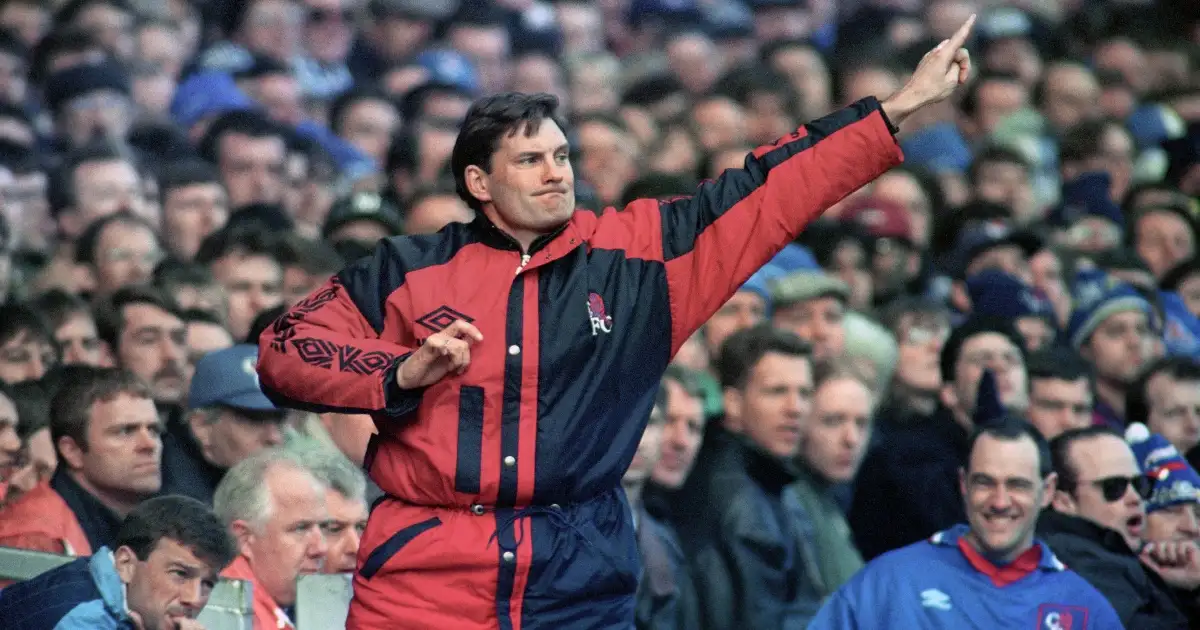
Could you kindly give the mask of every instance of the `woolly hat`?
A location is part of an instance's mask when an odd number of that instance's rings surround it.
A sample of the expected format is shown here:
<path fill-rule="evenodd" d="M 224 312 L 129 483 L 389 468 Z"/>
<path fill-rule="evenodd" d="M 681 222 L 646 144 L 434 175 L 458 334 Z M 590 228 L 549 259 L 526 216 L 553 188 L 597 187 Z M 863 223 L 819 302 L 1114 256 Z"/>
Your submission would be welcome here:
<path fill-rule="evenodd" d="M 1152 512 L 1179 504 L 1200 502 L 1200 474 L 1190 466 L 1182 454 L 1162 436 L 1158 434 L 1151 434 L 1145 424 L 1135 423 L 1130 425 L 1126 431 L 1125 436 L 1143 473 L 1153 481 L 1152 493 L 1147 501 L 1146 512 Z"/>

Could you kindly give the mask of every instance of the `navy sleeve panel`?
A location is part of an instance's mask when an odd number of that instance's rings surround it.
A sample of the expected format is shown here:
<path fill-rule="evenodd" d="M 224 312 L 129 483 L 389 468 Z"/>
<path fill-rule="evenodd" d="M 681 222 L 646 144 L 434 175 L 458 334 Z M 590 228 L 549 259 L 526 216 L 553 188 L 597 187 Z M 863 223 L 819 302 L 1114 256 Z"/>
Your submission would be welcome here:
<path fill-rule="evenodd" d="M 406 273 L 446 263 L 466 240 L 464 226 L 456 226 L 439 234 L 414 238 L 400 237 L 381 241 L 374 256 L 351 265 L 315 293 L 288 310 L 259 340 L 259 371 L 262 388 L 277 405 L 318 412 L 381 413 L 396 416 L 409 414 L 419 406 L 422 390 L 402 390 L 396 386 L 396 368 L 415 349 L 379 338 L 388 327 L 387 300 L 403 283 Z M 395 333 L 386 336 L 394 340 L 401 337 Z"/>
<path fill-rule="evenodd" d="M 869 97 L 830 115 L 807 124 L 775 144 L 758 148 L 747 157 L 744 168 L 727 170 L 719 179 L 703 183 L 693 196 L 651 206 L 642 200 L 633 211 L 658 213 L 658 221 L 646 219 L 646 225 L 661 224 L 661 252 L 668 271 L 672 319 L 672 354 L 755 272 L 826 209 L 902 161 L 902 154 L 875 98 Z"/>

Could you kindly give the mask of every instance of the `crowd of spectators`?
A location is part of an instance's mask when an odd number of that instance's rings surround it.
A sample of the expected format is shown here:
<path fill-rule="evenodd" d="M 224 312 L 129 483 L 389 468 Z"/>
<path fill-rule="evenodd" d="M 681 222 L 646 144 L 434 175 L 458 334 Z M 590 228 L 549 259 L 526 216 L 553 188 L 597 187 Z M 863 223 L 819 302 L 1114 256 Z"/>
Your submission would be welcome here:
<path fill-rule="evenodd" d="M 106 551 L 105 571 L 153 558 L 145 536 L 189 547 L 205 568 L 254 583 L 256 628 L 291 625 L 298 574 L 353 571 L 374 487 L 360 469 L 375 424 L 370 417 L 279 409 L 260 392 L 255 366 L 259 332 L 384 237 L 429 233 L 475 217 L 447 165 L 460 123 L 474 98 L 507 90 L 554 94 L 566 114 L 579 206 L 597 209 L 647 197 L 671 198 L 744 163 L 744 155 L 841 106 L 897 91 L 925 53 L 978 12 L 970 49 L 976 72 L 956 97 L 908 118 L 897 135 L 907 161 L 834 206 L 739 290 L 677 354 L 626 481 L 643 559 L 638 628 L 742 628 L 851 627 L 842 610 L 866 562 L 978 518 L 1028 511 L 1039 540 L 1105 597 L 1127 628 L 1200 627 L 1200 192 L 1200 5 L 1190 0 L 6 0 L 0 3 L 0 545 L 79 556 Z M 1026 439 L 1046 452 L 1037 499 L 979 507 L 969 474 L 996 443 Z M 214 514 L 222 534 L 170 524 L 172 514 Z M 186 598 L 168 614 L 193 617 L 204 601 Z M 981 441 L 979 431 L 1000 420 L 1012 425 Z"/>

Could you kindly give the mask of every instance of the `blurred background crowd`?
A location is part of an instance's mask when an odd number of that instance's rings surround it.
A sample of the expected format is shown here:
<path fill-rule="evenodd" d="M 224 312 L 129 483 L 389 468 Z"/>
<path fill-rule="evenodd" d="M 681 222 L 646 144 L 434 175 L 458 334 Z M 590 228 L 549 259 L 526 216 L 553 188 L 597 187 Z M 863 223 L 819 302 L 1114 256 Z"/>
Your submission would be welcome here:
<path fill-rule="evenodd" d="M 294 605 L 296 574 L 351 571 L 373 489 L 358 469 L 374 425 L 369 417 L 278 410 L 257 390 L 256 333 L 383 237 L 431 232 L 474 215 L 455 190 L 447 163 L 461 120 L 475 97 L 509 90 L 555 94 L 567 115 L 580 206 L 594 208 L 687 194 L 700 182 L 742 165 L 745 153 L 847 103 L 896 91 L 923 55 L 976 11 L 981 14 L 969 47 L 977 70 L 959 96 L 906 119 L 898 136 L 907 161 L 834 207 L 732 297 L 676 358 L 625 489 L 668 544 L 647 546 L 638 624 L 652 628 L 720 627 L 743 605 L 785 607 L 802 620 L 868 560 L 967 519 L 958 480 L 970 431 L 996 413 L 1026 417 L 1052 444 L 1060 485 L 1046 535 L 1103 547 L 1125 562 L 1148 540 L 1200 540 L 1200 293 L 1200 5 L 1192 0 L 3 0 L 0 4 L 0 491 L 0 545 L 82 555 L 112 543 L 121 519 L 147 497 L 180 493 L 210 504 L 239 541 L 239 571 L 284 610 Z M 795 559 L 782 584 L 749 589 L 760 602 L 742 603 L 704 563 L 714 550 L 744 534 L 736 520 L 713 518 L 744 496 L 762 497 L 785 525 L 773 544 Z M 1188 581 L 1136 566 L 1146 579 L 1102 590 L 1129 624 L 1128 609 L 1171 624 L 1200 624 L 1200 566 Z M 1135 476 L 1147 460 L 1119 438 L 1138 422 L 1179 452 L 1155 490 L 1079 481 Z M 310 473 L 325 491 L 275 511 L 264 535 L 237 537 L 254 509 L 253 488 L 282 493 Z M 765 461 L 724 457 L 728 448 L 744 449 Z"/>

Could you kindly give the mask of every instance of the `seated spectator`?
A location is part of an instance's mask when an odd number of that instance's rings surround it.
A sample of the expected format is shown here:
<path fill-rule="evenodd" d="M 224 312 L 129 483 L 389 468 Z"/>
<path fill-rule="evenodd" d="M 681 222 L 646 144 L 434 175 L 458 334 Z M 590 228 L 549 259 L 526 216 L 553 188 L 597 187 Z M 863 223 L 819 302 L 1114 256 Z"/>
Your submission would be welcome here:
<path fill-rule="evenodd" d="M 705 323 L 702 329 L 703 338 L 709 358 L 714 358 L 718 356 L 722 345 L 729 336 L 738 331 L 761 323 L 770 315 L 772 306 L 770 289 L 768 281 L 774 271 L 770 268 L 761 270 L 750 277 Z"/>
<path fill-rule="evenodd" d="M 1162 436 L 1189 459 L 1194 467 L 1200 459 L 1200 362 L 1193 358 L 1180 356 L 1160 359 L 1150 364 L 1130 387 L 1125 401 L 1126 418 L 1128 422 L 1145 424 L 1150 432 Z"/>
<path fill-rule="evenodd" d="M 120 212 L 96 220 L 80 236 L 76 245 L 76 262 L 84 267 L 90 275 L 89 285 L 94 296 L 105 297 L 124 287 L 149 285 L 154 269 L 164 257 L 155 228 L 143 219 L 126 212 Z"/>
<path fill-rule="evenodd" d="M 368 518 L 368 506 L 366 500 L 367 480 L 361 469 L 353 464 L 342 454 L 334 448 L 320 444 L 296 445 L 289 443 L 288 450 L 298 454 L 305 463 L 306 468 L 326 487 L 325 502 L 329 516 L 323 527 L 328 548 L 322 568 L 325 573 L 353 573 L 357 567 L 357 557 L 362 535 Z"/>
<path fill-rule="evenodd" d="M 879 432 L 886 432 L 892 424 L 901 425 L 911 421 L 917 422 L 930 418 L 938 408 L 938 398 L 943 384 L 939 361 L 943 347 L 951 332 L 949 311 L 944 305 L 922 298 L 908 296 L 899 298 L 883 308 L 880 314 L 880 323 L 896 337 L 898 347 L 896 372 L 888 390 L 888 397 L 879 410 Z"/>
<path fill-rule="evenodd" d="M 802 426 L 810 414 L 812 390 L 812 362 L 809 346 L 793 334 L 764 324 L 737 332 L 725 342 L 717 364 L 725 399 L 725 415 L 721 423 L 708 427 L 696 466 L 672 506 L 685 552 L 691 560 L 702 617 L 712 628 L 763 628 L 802 627 L 815 611 L 820 602 L 800 595 L 809 588 L 800 562 L 793 514 L 785 507 L 784 488 L 796 479 L 789 463 L 799 451 Z"/>
<path fill-rule="evenodd" d="M 320 572 L 328 547 L 322 528 L 329 518 L 325 502 L 326 490 L 297 455 L 278 449 L 267 449 L 252 456 L 230 469 L 218 487 L 214 499 L 214 511 L 235 538 L 238 553 L 232 564 L 222 573 L 222 577 L 250 581 L 253 589 L 254 627 L 258 629 L 295 628 L 293 608 L 296 602 L 296 580 L 300 574 Z"/>
<path fill-rule="evenodd" d="M 771 321 L 774 325 L 794 333 L 812 346 L 812 357 L 814 361 L 837 358 L 843 355 L 845 344 L 845 333 L 843 320 L 850 293 L 849 287 L 843 281 L 818 271 L 798 271 L 770 282 L 772 311 Z"/>
<path fill-rule="evenodd" d="M 141 502 L 157 494 L 161 488 L 161 427 L 150 389 L 133 372 L 112 368 L 80 367 L 67 368 L 51 406 L 51 432 L 61 463 L 50 483 L 70 508 L 86 535 L 92 550 L 112 545 L 121 521 Z"/>
<path fill-rule="evenodd" d="M 172 298 L 180 308 L 185 310 L 198 309 L 205 310 L 215 314 L 222 323 L 228 319 L 229 309 L 228 298 L 223 287 L 219 284 L 207 268 L 197 263 L 183 263 L 168 259 L 155 270 L 154 286 Z"/>
<path fill-rule="evenodd" d="M 45 418 L 36 419 L 35 405 L 17 403 L 23 399 L 28 404 L 30 397 L 0 385 L 0 546 L 71 555 L 88 555 L 92 552 L 87 538 L 70 508 L 50 486 L 48 480 L 54 469 L 54 453 L 42 453 L 41 437 L 50 443 Z M 21 387 L 26 390 L 40 389 L 36 383 L 28 382 Z M 19 413 L 22 406 L 28 414 Z"/>
<path fill-rule="evenodd" d="M 229 225 L 206 238 L 201 245 L 195 261 L 208 267 L 215 279 L 225 290 L 228 300 L 228 329 L 236 340 L 244 340 L 255 317 L 261 312 L 276 306 L 282 302 L 283 269 L 279 258 L 279 239 L 262 225 L 253 222 L 242 226 Z"/>
<path fill-rule="evenodd" d="M 1011 417 L 976 430 L 968 443 L 966 464 L 958 474 L 968 522 L 937 533 L 929 540 L 915 543 L 877 558 L 830 598 L 813 622 L 813 628 L 961 628 L 985 619 L 996 627 L 1022 627 L 1034 619 L 1037 628 L 1075 628 L 1062 617 L 1076 614 L 1083 629 L 1121 628 L 1116 613 L 1103 595 L 1063 564 L 1046 544 L 1033 537 L 1040 510 L 1050 502 L 1056 483 L 1045 439 L 1029 424 Z"/>
<path fill-rule="evenodd" d="M 1039 534 L 1060 558 L 1104 595 L 1114 607 L 1125 628 L 1189 628 L 1188 619 L 1165 581 L 1138 558 L 1144 543 L 1145 498 L 1150 492 L 1150 482 L 1142 473 L 1132 451 L 1119 434 L 1106 427 L 1095 426 L 1064 432 L 1051 442 L 1050 449 L 1058 484 L 1050 506 L 1037 526 Z"/>
<path fill-rule="evenodd" d="M 28 306 L 16 303 L 0 305 L 0 383 L 14 384 L 23 381 L 40 379 L 47 371 L 58 363 L 58 353 L 53 338 L 44 325 L 42 315 Z"/>
<path fill-rule="evenodd" d="M 971 314 L 981 316 L 1013 320 L 1022 337 L 1026 351 L 1032 352 L 1053 344 L 1058 333 L 1052 304 L 1024 282 L 1002 271 L 987 269 L 966 279 Z"/>
<path fill-rule="evenodd" d="M 975 425 L 974 419 L 984 372 L 989 369 L 995 376 L 1000 406 L 1013 412 L 1023 412 L 1029 405 L 1024 353 L 1018 332 L 1008 320 L 974 318 L 955 329 L 945 343 L 939 361 L 943 384 L 939 393 L 940 405 L 930 420 L 889 425 L 885 439 L 870 450 L 863 463 L 848 516 L 857 547 L 868 560 L 893 549 L 903 547 L 963 521 L 961 489 L 955 481 L 957 470 L 966 464 L 966 444 Z"/>
<path fill-rule="evenodd" d="M 201 160 L 193 159 L 168 164 L 158 181 L 163 218 L 163 234 L 167 250 L 179 260 L 190 261 L 194 258 L 202 241 L 213 232 L 223 227 L 229 216 L 228 196 L 221 182 L 220 175 L 213 166 Z"/>
<path fill-rule="evenodd" d="M 331 208 L 322 229 L 323 238 L 333 244 L 348 240 L 356 241 L 373 249 L 377 241 L 402 233 L 403 221 L 399 209 L 387 198 L 376 194 L 366 193 L 359 193 L 335 202 Z"/>
<path fill-rule="evenodd" d="M 187 377 L 187 387 L 189 392 L 196 367 L 200 359 L 212 352 L 225 349 L 235 344 L 232 337 L 222 324 L 218 316 L 210 311 L 198 309 L 191 309 L 183 312 L 182 316 L 186 329 Z"/>
<path fill-rule="evenodd" d="M 292 233 L 280 240 L 279 261 L 283 268 L 282 304 L 289 306 L 294 305 L 315 292 L 346 265 L 337 251 L 328 243 L 322 240 L 312 240 Z M 246 343 L 257 344 L 257 337 L 247 335 Z"/>
<path fill-rule="evenodd" d="M 403 230 L 405 234 L 434 234 L 450 223 L 470 223 L 476 215 L 474 211 L 464 203 L 447 181 L 439 180 L 431 184 L 417 187 L 406 200 L 407 208 L 404 219 Z"/>
<path fill-rule="evenodd" d="M 1141 470 L 1152 482 L 1150 494 L 1146 501 L 1146 516 L 1145 539 L 1150 542 L 1194 542 L 1200 539 L 1200 474 L 1186 462 L 1180 452 L 1161 435 L 1151 434 L 1144 424 L 1131 424 L 1126 433 L 1126 439 L 1133 451 Z"/>
<path fill-rule="evenodd" d="M 665 421 L 665 392 L 661 389 L 630 466 L 622 478 L 622 485 L 631 506 L 644 573 L 638 584 L 635 607 L 635 627 L 661 629 L 696 627 L 699 621 L 695 593 L 687 572 L 685 558 L 675 533 L 670 527 L 651 516 L 645 507 L 643 491 L 656 466 L 661 454 L 661 440 Z"/>
<path fill-rule="evenodd" d="M 98 322 L 101 337 L 112 349 L 118 365 L 131 372 L 150 386 L 154 401 L 164 411 L 172 411 L 182 404 L 186 393 L 186 332 L 177 307 L 164 295 L 149 287 L 127 287 L 116 291 L 98 310 Z"/>
<path fill-rule="evenodd" d="M 853 483 L 871 438 L 875 401 L 872 385 L 843 363 L 818 364 L 814 377 L 813 408 L 801 431 L 801 446 L 797 459 L 799 479 L 789 486 L 785 496 L 796 500 L 805 519 L 804 527 L 798 528 L 803 560 L 817 596 L 822 601 L 848 581 L 863 565 L 862 556 L 854 545 L 843 511 L 834 494 L 835 485 Z"/>
<path fill-rule="evenodd" d="M 75 295 L 59 290 L 53 290 L 36 298 L 33 303 L 34 308 L 42 314 L 62 355 L 62 362 L 66 365 L 90 365 L 96 367 L 110 367 L 113 363 L 111 351 L 100 338 L 94 315 L 86 302 Z"/>
<path fill-rule="evenodd" d="M 1074 351 L 1067 348 L 1051 348 L 1031 354 L 1028 361 L 1028 371 L 1030 386 L 1029 420 L 1048 441 L 1069 430 L 1084 428 L 1091 425 L 1093 410 L 1092 378 L 1090 368 Z"/>
<path fill-rule="evenodd" d="M 890 332 L 868 317 L 859 313 L 851 312 L 845 315 L 846 344 L 843 359 L 848 367 L 869 386 L 873 398 L 881 395 L 886 391 L 896 369 L 898 353 L 898 345 Z"/>
<path fill-rule="evenodd" d="M 188 496 L 210 504 L 217 487 L 226 471 L 241 461 L 264 449 L 282 445 L 285 413 L 274 406 L 261 391 L 255 370 L 257 346 L 238 345 L 208 354 L 198 362 L 188 398 L 188 411 L 185 422 L 170 422 L 163 438 L 163 487 L 167 493 Z"/>
<path fill-rule="evenodd" d="M 664 420 L 659 458 L 652 471 L 648 490 L 660 490 L 668 494 L 679 490 L 685 483 L 693 467 L 703 439 L 706 420 L 704 413 L 704 394 L 699 374 L 677 365 L 667 367 L 662 383 Z M 653 501 L 647 500 L 647 507 L 653 511 L 656 507 Z M 655 514 L 661 518 L 666 515 Z"/>
<path fill-rule="evenodd" d="M 205 506 L 189 498 L 168 496 L 145 501 L 126 516 L 109 547 L 100 548 L 93 556 L 79 559 L 0 592 L 0 626 L 30 630 L 81 628 L 110 629 L 131 628 L 192 630 L 201 627 L 193 621 L 205 607 L 220 572 L 236 555 L 233 541 L 217 519 Z"/>
<path fill-rule="evenodd" d="M 236 208 L 256 203 L 277 204 L 283 202 L 285 166 L 287 146 L 285 132 L 282 128 L 256 111 L 231 111 L 218 116 L 208 128 L 198 147 L 201 156 L 217 168 L 228 193 L 229 207 Z"/>

